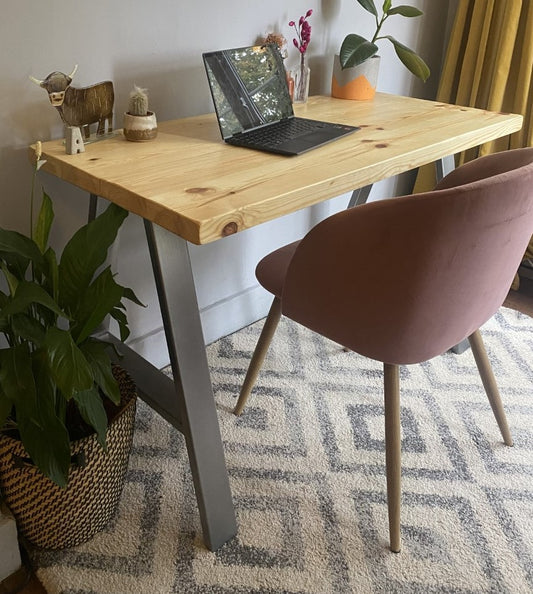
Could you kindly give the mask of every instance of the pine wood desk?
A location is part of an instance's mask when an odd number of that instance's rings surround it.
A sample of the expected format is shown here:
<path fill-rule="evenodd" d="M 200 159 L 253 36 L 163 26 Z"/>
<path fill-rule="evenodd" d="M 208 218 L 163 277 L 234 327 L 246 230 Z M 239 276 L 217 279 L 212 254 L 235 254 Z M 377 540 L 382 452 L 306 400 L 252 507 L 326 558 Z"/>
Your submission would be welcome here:
<path fill-rule="evenodd" d="M 344 101 L 327 97 L 311 97 L 308 104 L 296 107 L 297 115 L 360 126 L 362 130 L 298 157 L 284 157 L 226 145 L 221 141 L 214 113 L 160 124 L 158 139 L 147 143 L 132 143 L 119 136 L 87 146 L 84 154 L 66 155 L 62 140 L 43 143 L 45 170 L 91 193 L 89 216 L 94 217 L 98 195 L 143 217 L 174 376 L 174 382 L 112 336 L 124 356 L 122 362 L 132 375 L 144 400 L 185 435 L 205 542 L 214 551 L 236 533 L 237 529 L 217 418 L 188 251 L 188 243 L 205 244 L 303 208 L 506 135 L 521 129 L 521 115 L 495 113 L 379 93 L 373 102 Z"/>

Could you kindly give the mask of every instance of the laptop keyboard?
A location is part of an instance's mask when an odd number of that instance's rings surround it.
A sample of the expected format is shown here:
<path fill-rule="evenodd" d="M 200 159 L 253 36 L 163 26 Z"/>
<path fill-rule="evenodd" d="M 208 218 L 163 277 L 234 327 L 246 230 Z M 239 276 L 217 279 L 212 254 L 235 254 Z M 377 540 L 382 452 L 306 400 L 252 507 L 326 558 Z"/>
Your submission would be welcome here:
<path fill-rule="evenodd" d="M 280 121 L 261 128 L 237 135 L 235 142 L 242 146 L 247 144 L 251 145 L 258 145 L 271 147 L 275 147 L 288 140 L 291 140 L 315 130 L 322 128 L 324 125 L 321 121 L 310 120 L 302 118 L 291 118 L 289 119 Z M 226 141 L 231 144 L 231 138 Z"/>

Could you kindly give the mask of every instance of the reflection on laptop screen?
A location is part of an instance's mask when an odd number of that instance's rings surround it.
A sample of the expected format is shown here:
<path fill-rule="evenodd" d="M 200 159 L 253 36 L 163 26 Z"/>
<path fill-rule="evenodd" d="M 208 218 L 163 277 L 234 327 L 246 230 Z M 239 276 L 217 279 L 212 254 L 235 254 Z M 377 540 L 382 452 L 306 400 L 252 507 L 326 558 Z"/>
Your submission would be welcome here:
<path fill-rule="evenodd" d="M 284 66 L 280 53 L 275 45 L 268 45 L 218 51 L 204 54 L 204 60 L 215 106 L 223 138 L 228 138 L 239 132 L 289 117 L 293 115 L 292 103 L 288 91 Z"/>

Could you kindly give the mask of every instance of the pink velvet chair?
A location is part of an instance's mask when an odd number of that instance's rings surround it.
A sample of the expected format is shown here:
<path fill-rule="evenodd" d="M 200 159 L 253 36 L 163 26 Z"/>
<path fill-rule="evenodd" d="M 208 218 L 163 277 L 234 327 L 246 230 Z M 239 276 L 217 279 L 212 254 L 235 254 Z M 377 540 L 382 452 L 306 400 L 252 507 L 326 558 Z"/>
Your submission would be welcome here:
<path fill-rule="evenodd" d="M 502 305 L 533 231 L 533 147 L 495 154 L 475 160 L 455 170 L 443 179 L 432 192 L 369 203 L 332 215 L 312 229 L 302 240 L 283 247 L 266 256 L 256 267 L 258 281 L 275 296 L 254 354 L 234 413 L 240 414 L 252 389 L 281 315 L 286 316 L 356 352 L 382 362 L 384 366 L 384 402 L 388 506 L 391 551 L 400 551 L 400 416 L 399 365 L 419 363 L 441 354 L 465 339 L 469 340 L 482 381 L 505 443 L 513 445 L 499 394 L 483 344 L 479 329 Z"/>

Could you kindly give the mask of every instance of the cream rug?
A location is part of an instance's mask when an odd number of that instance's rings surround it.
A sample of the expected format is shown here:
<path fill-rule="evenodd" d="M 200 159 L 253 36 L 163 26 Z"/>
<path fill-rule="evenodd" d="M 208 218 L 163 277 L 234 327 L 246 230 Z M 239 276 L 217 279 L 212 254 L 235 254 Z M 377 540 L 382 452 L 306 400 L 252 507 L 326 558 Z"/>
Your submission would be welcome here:
<path fill-rule="evenodd" d="M 240 534 L 214 554 L 203 547 L 183 437 L 143 404 L 139 406 L 134 447 L 119 514 L 107 530 L 85 545 L 65 551 L 34 553 L 38 576 L 49 593 L 289 593 L 293 594 L 384 593 L 532 593 L 533 585 L 533 319 L 503 308 L 482 331 L 506 408 L 516 446 L 505 447 L 487 401 L 470 350 L 461 356 L 446 354 L 428 363 L 403 368 L 401 377 L 403 449 L 402 551 L 398 556 L 388 551 L 383 432 L 382 380 L 381 365 L 349 352 L 285 319 L 281 323 L 257 387 L 241 419 L 230 414 L 262 324 L 258 323 L 207 347 Z"/>

